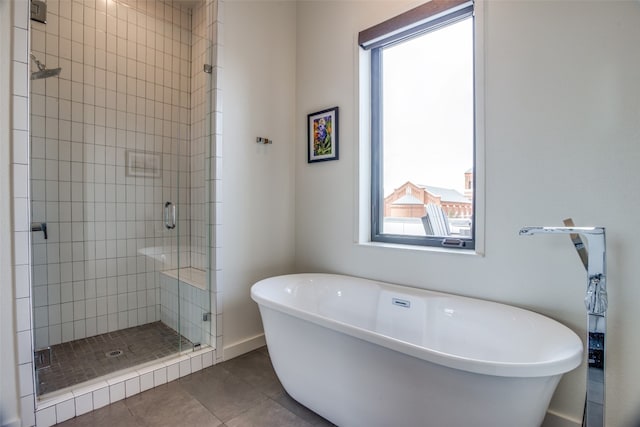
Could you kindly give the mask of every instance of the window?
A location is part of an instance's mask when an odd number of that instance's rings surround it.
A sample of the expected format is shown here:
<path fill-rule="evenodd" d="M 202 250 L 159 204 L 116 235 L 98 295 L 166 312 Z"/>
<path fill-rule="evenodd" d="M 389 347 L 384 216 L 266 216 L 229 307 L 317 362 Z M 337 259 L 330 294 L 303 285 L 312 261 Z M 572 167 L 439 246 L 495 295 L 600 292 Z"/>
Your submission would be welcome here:
<path fill-rule="evenodd" d="M 371 240 L 393 243 L 474 249 L 474 191 L 475 107 L 474 84 L 474 30 L 473 3 L 468 0 L 434 0 L 359 33 L 359 44 L 370 52 L 371 66 Z"/>

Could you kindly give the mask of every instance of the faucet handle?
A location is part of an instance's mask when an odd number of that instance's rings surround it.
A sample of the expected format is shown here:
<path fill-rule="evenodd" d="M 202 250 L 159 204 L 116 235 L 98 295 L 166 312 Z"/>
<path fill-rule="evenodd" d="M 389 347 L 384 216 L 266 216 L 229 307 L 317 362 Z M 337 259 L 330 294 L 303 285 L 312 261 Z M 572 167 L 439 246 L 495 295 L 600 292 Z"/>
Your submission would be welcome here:
<path fill-rule="evenodd" d="M 600 274 L 597 274 L 589 277 L 589 282 L 585 298 L 585 305 L 589 314 L 604 315 L 607 309 L 608 303 L 608 298 L 606 288 L 606 283 L 604 275 Z"/>

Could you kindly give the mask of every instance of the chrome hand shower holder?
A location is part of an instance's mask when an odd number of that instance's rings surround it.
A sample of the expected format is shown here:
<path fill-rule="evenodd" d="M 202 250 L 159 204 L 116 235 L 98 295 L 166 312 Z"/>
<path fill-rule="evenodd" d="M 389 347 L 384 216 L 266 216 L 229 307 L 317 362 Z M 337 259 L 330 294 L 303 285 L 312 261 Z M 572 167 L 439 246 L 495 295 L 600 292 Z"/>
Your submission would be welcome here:
<path fill-rule="evenodd" d="M 588 258 L 586 263 L 581 255 L 583 263 L 587 271 L 587 287 L 585 299 L 585 304 L 587 311 L 588 353 L 587 389 L 584 415 L 582 427 L 604 427 L 605 393 L 605 349 L 606 315 L 608 302 L 606 287 L 606 252 L 605 229 L 601 227 L 570 227 L 525 227 L 520 230 L 519 235 L 548 234 L 562 234 L 581 235 L 587 238 L 588 246 Z M 584 249 L 579 238 L 572 237 L 577 250 L 582 253 Z"/>

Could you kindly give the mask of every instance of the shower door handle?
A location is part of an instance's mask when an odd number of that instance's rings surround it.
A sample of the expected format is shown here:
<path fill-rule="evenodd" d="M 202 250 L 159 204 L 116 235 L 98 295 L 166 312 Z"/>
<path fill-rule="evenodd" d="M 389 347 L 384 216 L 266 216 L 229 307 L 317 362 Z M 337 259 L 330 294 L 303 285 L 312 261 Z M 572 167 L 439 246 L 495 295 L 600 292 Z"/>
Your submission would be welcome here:
<path fill-rule="evenodd" d="M 164 224 L 165 228 L 170 230 L 176 228 L 176 207 L 174 203 L 167 201 L 164 205 Z"/>

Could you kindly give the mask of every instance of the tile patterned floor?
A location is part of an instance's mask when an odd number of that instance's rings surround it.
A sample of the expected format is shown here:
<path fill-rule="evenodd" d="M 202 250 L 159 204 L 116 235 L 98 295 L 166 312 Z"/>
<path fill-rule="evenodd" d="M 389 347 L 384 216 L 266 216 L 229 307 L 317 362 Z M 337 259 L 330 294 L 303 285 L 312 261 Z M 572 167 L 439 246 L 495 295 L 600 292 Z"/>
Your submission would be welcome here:
<path fill-rule="evenodd" d="M 104 426 L 142 427 L 147 426 L 161 427 L 188 426 L 235 427 L 330 427 L 334 425 L 298 403 L 286 394 L 274 372 L 266 348 L 262 348 L 242 356 L 197 372 L 170 383 L 147 391 L 60 424 L 61 427 Z"/>
<path fill-rule="evenodd" d="M 192 348 L 192 343 L 159 321 L 146 324 L 52 346 L 52 362 L 50 367 L 37 371 L 38 393 L 40 395 L 96 378 L 116 371 L 168 356 L 182 350 Z M 106 353 L 114 350 L 122 350 L 122 354 L 115 357 L 109 357 Z"/>

